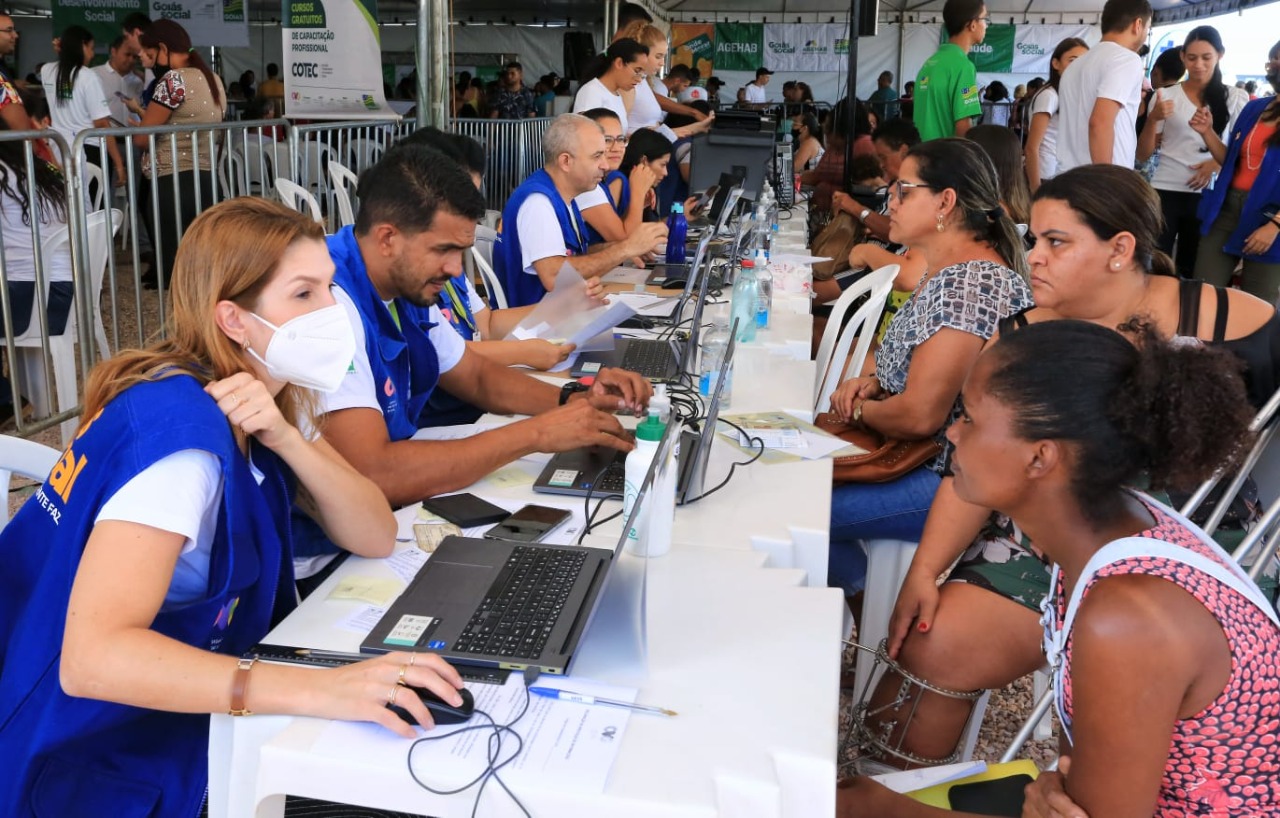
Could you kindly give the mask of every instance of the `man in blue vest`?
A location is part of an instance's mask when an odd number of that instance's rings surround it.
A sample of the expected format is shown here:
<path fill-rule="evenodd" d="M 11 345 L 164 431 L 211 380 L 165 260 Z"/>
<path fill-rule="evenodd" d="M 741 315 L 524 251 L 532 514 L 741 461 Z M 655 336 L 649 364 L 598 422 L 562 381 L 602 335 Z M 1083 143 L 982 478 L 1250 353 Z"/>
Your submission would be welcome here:
<path fill-rule="evenodd" d="M 534 452 L 553 452 L 600 444 L 627 452 L 633 447 L 612 412 L 620 410 L 643 412 L 652 393 L 649 383 L 634 373 L 604 368 L 589 389 L 572 382 L 561 388 L 501 365 L 469 349 L 435 306 L 445 284 L 462 271 L 462 258 L 473 243 L 476 222 L 484 214 L 484 201 L 462 167 L 432 149 L 412 145 L 397 147 L 361 176 L 358 190 L 361 206 L 356 222 L 327 240 L 336 266 L 334 297 L 346 307 L 357 338 L 357 354 L 342 386 L 322 398 L 322 435 L 359 471 L 373 480 L 396 507 L 467 486 L 507 463 Z M 533 416 L 462 440 L 436 441 L 411 440 L 424 405 L 438 384 L 456 396 L 489 412 Z"/>
<path fill-rule="evenodd" d="M 623 240 L 592 246 L 588 253 L 588 229 L 573 199 L 595 188 L 608 171 L 604 133 L 600 125 L 578 114 L 563 114 L 554 120 L 543 139 L 544 169 L 535 172 L 514 191 L 504 208 L 502 231 L 494 248 L 494 269 L 504 286 L 509 307 L 518 307 L 537 303 L 553 286 L 563 264 L 568 263 L 585 279 L 601 276 L 630 259 L 645 255 L 666 241 L 666 227 L 661 223 L 646 223 Z"/>

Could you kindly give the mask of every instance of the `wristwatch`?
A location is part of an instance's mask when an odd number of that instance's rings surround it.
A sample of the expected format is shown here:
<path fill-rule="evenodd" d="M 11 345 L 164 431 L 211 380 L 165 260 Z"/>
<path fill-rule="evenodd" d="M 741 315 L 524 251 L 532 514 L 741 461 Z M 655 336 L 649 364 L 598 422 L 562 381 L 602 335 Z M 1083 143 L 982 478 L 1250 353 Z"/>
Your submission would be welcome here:
<path fill-rule="evenodd" d="M 872 208 L 865 208 L 858 214 L 858 218 L 860 222 L 864 222 L 868 215 L 872 213 Z"/>
<path fill-rule="evenodd" d="M 577 381 L 568 381 L 561 389 L 559 399 L 559 405 L 564 406 L 573 394 L 589 391 L 590 387 Z"/>

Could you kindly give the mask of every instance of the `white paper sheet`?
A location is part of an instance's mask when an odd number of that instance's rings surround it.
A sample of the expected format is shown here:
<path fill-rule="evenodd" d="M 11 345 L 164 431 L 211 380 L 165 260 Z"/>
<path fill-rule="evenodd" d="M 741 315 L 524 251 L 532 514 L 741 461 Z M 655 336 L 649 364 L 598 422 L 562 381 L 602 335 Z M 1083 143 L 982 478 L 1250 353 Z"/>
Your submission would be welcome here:
<path fill-rule="evenodd" d="M 897 793 L 908 793 L 967 777 L 980 774 L 986 771 L 986 762 L 979 760 L 936 767 L 932 767 L 877 775 L 871 778 Z"/>
<path fill-rule="evenodd" d="M 652 271 L 647 269 L 628 267 L 618 267 L 601 276 L 601 281 L 605 283 L 631 285 L 644 285 Z"/>
<path fill-rule="evenodd" d="M 664 317 L 668 316 L 674 308 L 677 296 L 662 296 L 649 293 L 613 293 L 609 295 L 609 303 L 624 303 L 632 307 L 637 315 Z"/>
<path fill-rule="evenodd" d="M 591 341 L 634 315 L 634 310 L 622 302 L 603 306 L 586 295 L 586 285 L 581 275 L 567 262 L 558 273 L 555 286 L 511 332 L 507 338 L 522 339 L 537 338 L 572 343 L 585 350 Z M 567 368 L 567 361 L 550 371 L 558 371 Z"/>
<path fill-rule="evenodd" d="M 338 628 L 363 635 L 367 635 L 376 625 L 385 613 L 385 609 L 369 605 L 365 605 L 354 611 L 336 624 Z"/>
<path fill-rule="evenodd" d="M 632 714 L 626 709 L 595 705 L 583 705 L 526 694 L 522 675 L 514 672 L 503 686 L 472 683 L 468 686 L 476 701 L 476 710 L 487 713 L 500 724 L 507 724 L 521 712 L 528 696 L 528 710 L 512 728 L 523 738 L 523 751 L 501 771 L 502 779 L 518 794 L 521 789 L 536 788 L 602 793 Z M 420 779 L 439 789 L 455 788 L 477 777 L 487 766 L 491 730 L 461 731 L 464 727 L 489 723 L 479 714 L 465 725 L 438 726 L 429 732 L 418 729 L 419 736 L 441 736 L 446 738 L 419 744 L 413 752 L 412 767 Z M 317 740 L 312 752 L 334 759 L 358 759 L 360 764 L 389 769 L 404 769 L 411 742 L 371 723 L 331 722 Z M 555 687 L 634 703 L 638 691 L 574 678 L 555 679 Z M 518 743 L 509 735 L 503 741 L 501 759 L 511 758 Z M 489 786 L 484 797 L 506 797 L 497 786 Z"/>

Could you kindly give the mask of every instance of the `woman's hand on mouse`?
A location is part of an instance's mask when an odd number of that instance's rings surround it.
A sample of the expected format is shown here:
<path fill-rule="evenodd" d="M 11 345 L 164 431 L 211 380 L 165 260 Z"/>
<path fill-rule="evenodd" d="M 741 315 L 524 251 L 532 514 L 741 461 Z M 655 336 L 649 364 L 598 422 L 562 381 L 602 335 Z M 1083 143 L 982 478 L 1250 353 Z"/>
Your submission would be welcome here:
<path fill-rule="evenodd" d="M 321 684 L 305 694 L 310 698 L 299 712 L 326 718 L 375 722 L 406 738 L 416 737 L 415 730 L 387 707 L 390 703 L 403 708 L 421 725 L 428 728 L 435 723 L 429 711 L 416 693 L 407 686 L 426 688 L 451 705 L 460 706 L 463 701 L 459 691 L 464 682 L 456 670 L 437 654 L 394 652 L 315 675 Z"/>

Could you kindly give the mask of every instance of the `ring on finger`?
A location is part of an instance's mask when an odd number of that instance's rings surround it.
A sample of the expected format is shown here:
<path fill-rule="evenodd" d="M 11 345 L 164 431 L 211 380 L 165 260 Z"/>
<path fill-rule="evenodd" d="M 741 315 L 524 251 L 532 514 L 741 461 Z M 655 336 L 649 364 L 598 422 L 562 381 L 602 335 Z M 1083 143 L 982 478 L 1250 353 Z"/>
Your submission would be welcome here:
<path fill-rule="evenodd" d="M 238 405 L 243 401 L 238 394 L 232 391 L 229 396 L 232 402 L 233 407 Z"/>
<path fill-rule="evenodd" d="M 391 687 L 391 689 L 387 697 L 387 702 L 388 706 L 395 706 L 396 698 L 401 687 L 398 683 Z"/>
<path fill-rule="evenodd" d="M 409 664 L 400 665 L 398 678 L 397 685 L 402 685 L 406 684 L 406 672 L 409 666 Z"/>
<path fill-rule="evenodd" d="M 410 653 L 410 657 L 408 662 L 408 666 L 413 667 L 416 661 L 416 652 Z"/>

